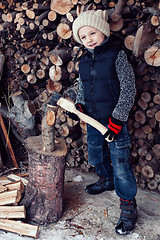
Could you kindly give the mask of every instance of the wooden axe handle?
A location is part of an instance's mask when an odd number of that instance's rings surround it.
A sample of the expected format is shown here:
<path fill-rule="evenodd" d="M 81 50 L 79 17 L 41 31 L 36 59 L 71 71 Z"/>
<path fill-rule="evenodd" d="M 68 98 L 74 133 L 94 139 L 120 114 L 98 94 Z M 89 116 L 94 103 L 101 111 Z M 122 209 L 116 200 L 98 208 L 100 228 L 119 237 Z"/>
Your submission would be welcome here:
<path fill-rule="evenodd" d="M 95 128 L 102 133 L 103 136 L 108 130 L 105 126 L 93 118 L 77 110 L 73 102 L 62 97 L 57 101 L 57 105 L 61 106 L 64 109 L 75 114 L 83 121 L 87 123 Z M 111 142 L 115 139 L 112 138 L 111 140 L 107 137 L 104 139 L 109 142 Z"/>

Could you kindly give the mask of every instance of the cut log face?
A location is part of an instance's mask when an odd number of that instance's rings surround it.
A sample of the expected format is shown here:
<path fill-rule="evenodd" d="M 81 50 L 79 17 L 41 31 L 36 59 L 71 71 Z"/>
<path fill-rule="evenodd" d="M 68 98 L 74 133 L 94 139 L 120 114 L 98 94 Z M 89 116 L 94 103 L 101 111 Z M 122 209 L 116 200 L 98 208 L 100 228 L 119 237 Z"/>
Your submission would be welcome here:
<path fill-rule="evenodd" d="M 49 11 L 48 15 L 48 19 L 51 21 L 55 21 L 57 16 L 56 12 L 54 11 Z"/>
<path fill-rule="evenodd" d="M 124 42 L 124 43 L 127 48 L 127 49 L 132 50 L 133 48 L 133 46 L 135 37 L 136 36 L 130 35 L 128 36 L 127 36 Z"/>
<path fill-rule="evenodd" d="M 62 15 L 63 15 L 70 11 L 72 7 L 72 1 L 70 0 L 52 0 L 50 5 L 50 9 L 53 10 L 58 13 Z"/>
<path fill-rule="evenodd" d="M 144 55 L 146 62 L 150 65 L 155 66 L 157 66 L 155 67 L 160 66 L 160 49 L 158 47 L 154 46 L 152 46 L 152 47 L 145 51 Z"/>
<path fill-rule="evenodd" d="M 57 33 L 59 36 L 60 37 L 63 39 L 69 39 L 72 35 L 72 31 L 69 26 L 65 23 L 60 23 L 57 28 Z"/>
<path fill-rule="evenodd" d="M 46 117 L 46 121 L 49 126 L 52 126 L 55 122 L 56 117 L 55 116 L 55 112 L 53 111 L 48 111 Z"/>
<path fill-rule="evenodd" d="M 154 173 L 153 169 L 149 166 L 146 166 L 142 168 L 142 173 L 145 177 L 149 178 L 153 178 L 154 177 Z"/>
<path fill-rule="evenodd" d="M 144 112 L 142 111 L 137 111 L 135 114 L 135 120 L 139 123 L 144 124 L 146 121 L 146 116 Z"/>
<path fill-rule="evenodd" d="M 49 93 L 53 93 L 54 91 L 59 92 L 62 90 L 62 83 L 60 81 L 56 82 L 51 80 L 52 79 L 48 79 L 47 83 L 46 88 L 47 89 Z"/>
<path fill-rule="evenodd" d="M 22 65 L 21 69 L 23 73 L 29 73 L 30 71 L 30 66 L 27 64 L 23 64 L 25 65 Z"/>
<path fill-rule="evenodd" d="M 160 18 L 160 17 L 156 16 L 152 16 L 151 20 L 151 24 L 154 26 L 159 26 Z"/>
<path fill-rule="evenodd" d="M 61 79 L 62 71 L 61 73 L 61 68 L 57 66 L 53 65 L 50 69 L 49 71 L 49 75 L 51 79 L 51 80 L 55 81 L 59 81 Z"/>

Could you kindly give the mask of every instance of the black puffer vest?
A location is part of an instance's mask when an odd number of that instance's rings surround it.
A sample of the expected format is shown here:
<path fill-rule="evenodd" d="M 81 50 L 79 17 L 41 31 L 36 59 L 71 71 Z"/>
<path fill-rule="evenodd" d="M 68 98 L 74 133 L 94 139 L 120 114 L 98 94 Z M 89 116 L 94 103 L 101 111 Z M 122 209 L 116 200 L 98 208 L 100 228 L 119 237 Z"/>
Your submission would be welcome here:
<path fill-rule="evenodd" d="M 119 82 L 116 71 L 115 67 L 115 63 L 120 47 L 116 45 L 111 46 L 110 40 L 103 43 L 95 48 L 93 54 L 88 51 L 81 58 L 79 68 L 80 77 L 82 81 L 84 88 L 84 99 L 86 103 L 87 114 L 92 117 L 98 120 L 103 119 L 108 120 L 112 113 L 114 108 L 117 103 L 119 96 L 120 89 Z"/>

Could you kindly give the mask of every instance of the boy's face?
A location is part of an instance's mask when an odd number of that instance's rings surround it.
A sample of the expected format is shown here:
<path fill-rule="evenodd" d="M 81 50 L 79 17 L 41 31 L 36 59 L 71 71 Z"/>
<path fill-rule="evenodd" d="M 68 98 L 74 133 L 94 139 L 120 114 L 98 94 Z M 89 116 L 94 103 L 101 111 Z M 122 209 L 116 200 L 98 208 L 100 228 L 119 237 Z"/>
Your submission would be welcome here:
<path fill-rule="evenodd" d="M 95 28 L 91 26 L 84 26 L 80 28 L 79 32 L 79 36 L 84 46 L 89 49 L 93 49 L 97 46 L 101 44 L 104 40 L 105 39 L 105 35 L 102 32 Z"/>

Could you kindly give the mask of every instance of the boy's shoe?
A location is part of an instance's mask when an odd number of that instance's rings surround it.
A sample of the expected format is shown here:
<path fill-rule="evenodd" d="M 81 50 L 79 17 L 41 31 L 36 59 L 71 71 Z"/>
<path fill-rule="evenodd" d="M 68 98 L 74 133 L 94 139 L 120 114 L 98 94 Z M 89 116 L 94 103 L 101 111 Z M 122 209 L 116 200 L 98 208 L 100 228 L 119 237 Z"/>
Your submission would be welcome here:
<path fill-rule="evenodd" d="M 94 195 L 99 194 L 105 191 L 111 191 L 115 189 L 114 186 L 113 179 L 112 181 L 107 179 L 103 177 L 100 177 L 98 181 L 95 183 L 91 184 L 87 186 L 86 185 L 85 191 L 90 194 Z"/>
<path fill-rule="evenodd" d="M 121 235 L 125 235 L 131 233 L 133 231 L 137 218 L 137 206 L 136 201 L 134 198 L 132 201 L 120 199 L 121 205 L 120 203 L 121 213 L 120 218 L 115 228 L 116 233 L 117 233 Z"/>

